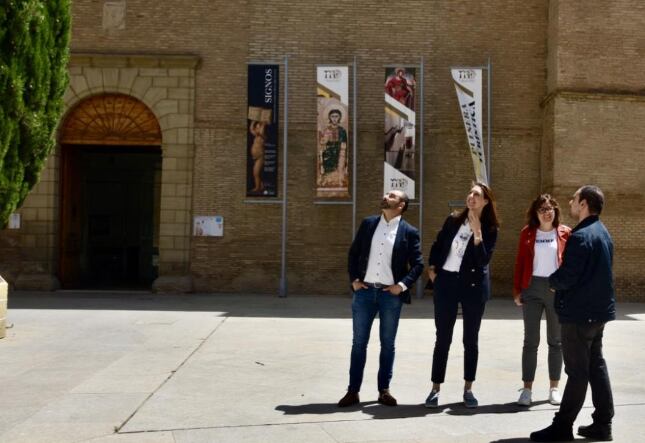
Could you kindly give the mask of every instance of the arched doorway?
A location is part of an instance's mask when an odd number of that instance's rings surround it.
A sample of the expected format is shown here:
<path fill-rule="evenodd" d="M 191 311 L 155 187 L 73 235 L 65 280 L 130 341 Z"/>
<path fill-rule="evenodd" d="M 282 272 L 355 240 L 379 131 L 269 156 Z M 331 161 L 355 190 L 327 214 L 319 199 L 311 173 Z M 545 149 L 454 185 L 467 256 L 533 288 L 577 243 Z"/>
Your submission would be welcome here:
<path fill-rule="evenodd" d="M 156 117 L 146 105 L 133 97 L 123 94 L 102 94 L 84 99 L 70 110 L 59 132 L 61 152 L 61 198 L 59 276 L 62 287 L 70 289 L 147 289 L 157 276 L 161 175 L 161 130 Z"/>

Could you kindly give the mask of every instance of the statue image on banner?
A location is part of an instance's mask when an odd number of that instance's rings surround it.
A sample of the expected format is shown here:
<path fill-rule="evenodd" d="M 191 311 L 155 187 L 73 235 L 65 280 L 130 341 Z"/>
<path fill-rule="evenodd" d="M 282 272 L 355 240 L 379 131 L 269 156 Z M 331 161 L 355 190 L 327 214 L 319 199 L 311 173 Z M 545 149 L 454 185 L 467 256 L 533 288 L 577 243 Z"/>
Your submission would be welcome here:
<path fill-rule="evenodd" d="M 278 141 L 278 103 L 279 67 L 275 65 L 248 65 L 248 100 L 246 128 L 247 132 L 247 156 L 246 193 L 247 197 L 277 197 Z"/>
<path fill-rule="evenodd" d="M 349 197 L 348 158 L 348 126 L 347 83 L 347 67 L 327 67 L 318 69 L 318 101 L 316 173 L 316 197 Z"/>
<path fill-rule="evenodd" d="M 416 82 L 415 77 L 415 68 L 386 68 L 384 89 L 385 95 L 384 146 L 384 192 L 391 190 L 401 190 L 407 193 L 410 198 L 415 198 L 416 152 L 415 142 L 416 116 L 414 111 Z"/>
<path fill-rule="evenodd" d="M 414 70 L 408 71 L 402 67 L 395 68 L 392 68 L 386 72 L 385 92 L 396 100 L 410 109 L 414 109 L 415 105 L 415 95 L 416 81 L 414 77 Z"/>
<path fill-rule="evenodd" d="M 251 194 L 262 194 L 265 188 L 262 176 L 265 160 L 266 125 L 271 123 L 271 109 L 264 109 L 253 107 L 249 107 L 248 118 L 250 120 L 249 131 L 253 137 L 250 149 L 250 155 L 253 162 L 252 166 L 253 186 L 248 192 Z"/>

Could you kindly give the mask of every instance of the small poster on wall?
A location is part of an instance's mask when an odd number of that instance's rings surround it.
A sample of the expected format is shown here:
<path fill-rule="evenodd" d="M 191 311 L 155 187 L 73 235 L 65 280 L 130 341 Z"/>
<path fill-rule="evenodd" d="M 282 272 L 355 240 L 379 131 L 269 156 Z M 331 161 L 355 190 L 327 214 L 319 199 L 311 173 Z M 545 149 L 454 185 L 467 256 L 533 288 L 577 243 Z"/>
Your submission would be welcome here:
<path fill-rule="evenodd" d="M 210 236 L 215 237 L 219 237 L 223 236 L 223 216 L 195 216 L 193 224 L 193 235 L 197 237 L 206 237 Z"/>

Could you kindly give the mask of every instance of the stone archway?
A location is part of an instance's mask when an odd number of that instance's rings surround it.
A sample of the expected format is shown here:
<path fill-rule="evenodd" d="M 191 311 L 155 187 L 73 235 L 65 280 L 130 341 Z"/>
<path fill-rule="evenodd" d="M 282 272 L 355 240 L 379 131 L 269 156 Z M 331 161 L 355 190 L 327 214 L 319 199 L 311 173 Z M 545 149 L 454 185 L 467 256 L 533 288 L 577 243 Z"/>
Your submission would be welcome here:
<path fill-rule="evenodd" d="M 162 142 L 161 128 L 154 114 L 143 102 L 129 95 L 118 93 L 107 93 L 97 95 L 84 99 L 69 111 L 59 131 L 59 141 L 61 145 L 119 145 L 142 146 L 161 146 Z"/>
<path fill-rule="evenodd" d="M 143 102 L 124 94 L 106 93 L 89 97 L 81 101 L 69 111 L 59 131 L 61 170 L 60 176 L 61 186 L 59 238 L 59 279 L 63 288 L 124 289 L 149 288 L 158 275 L 160 192 L 161 184 L 161 129 L 152 111 Z"/>
<path fill-rule="evenodd" d="M 65 106 L 67 116 L 83 100 L 104 94 L 122 94 L 142 102 L 155 117 L 161 132 L 162 168 L 159 231 L 159 276 L 152 287 L 159 292 L 188 292 L 192 290 L 192 279 L 189 274 L 192 191 L 194 146 L 195 96 L 195 77 L 200 61 L 200 57 L 189 55 L 140 55 L 72 53 L 69 66 L 70 82 L 65 94 Z M 21 259 L 16 261 L 14 275 L 15 287 L 19 289 L 52 290 L 58 288 L 60 214 L 61 147 L 50 156 L 38 183 L 24 202 L 21 212 L 23 227 L 15 236 L 14 242 Z M 87 129 L 97 137 L 102 134 L 109 140 L 111 135 L 91 125 Z"/>

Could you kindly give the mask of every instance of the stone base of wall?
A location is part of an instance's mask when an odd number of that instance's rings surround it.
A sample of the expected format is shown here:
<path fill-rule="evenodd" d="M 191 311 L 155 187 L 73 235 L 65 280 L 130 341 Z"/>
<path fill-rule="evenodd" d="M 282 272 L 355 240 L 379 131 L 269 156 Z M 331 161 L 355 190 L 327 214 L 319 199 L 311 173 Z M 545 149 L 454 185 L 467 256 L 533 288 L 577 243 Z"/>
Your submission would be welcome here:
<path fill-rule="evenodd" d="M 191 276 L 183 275 L 179 275 L 177 276 L 162 276 L 158 278 L 153 282 L 152 287 L 153 292 L 165 294 L 182 293 L 188 293 L 193 292 L 193 280 Z"/>
<path fill-rule="evenodd" d="M 60 288 L 60 283 L 57 277 L 49 274 L 20 274 L 16 280 L 14 285 L 16 289 L 21 290 L 46 291 L 54 291 Z"/>

